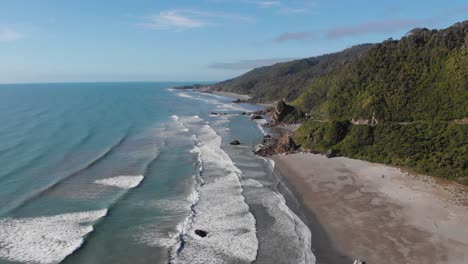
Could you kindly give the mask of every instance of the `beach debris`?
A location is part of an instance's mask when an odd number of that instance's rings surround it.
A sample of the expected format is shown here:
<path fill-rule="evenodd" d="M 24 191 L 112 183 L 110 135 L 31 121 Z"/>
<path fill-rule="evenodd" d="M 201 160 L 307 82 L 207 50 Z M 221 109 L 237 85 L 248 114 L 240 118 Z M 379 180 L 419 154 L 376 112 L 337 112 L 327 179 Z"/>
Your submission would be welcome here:
<path fill-rule="evenodd" d="M 367 262 L 357 259 L 352 263 L 355 264 L 367 264 L 365 263 Z"/>
<path fill-rule="evenodd" d="M 240 142 L 237 140 L 232 140 L 234 141 L 230 142 L 230 145 L 240 145 Z"/>
<path fill-rule="evenodd" d="M 207 236 L 208 234 L 208 232 L 203 230 L 197 229 L 195 230 L 195 234 L 203 238 Z"/>

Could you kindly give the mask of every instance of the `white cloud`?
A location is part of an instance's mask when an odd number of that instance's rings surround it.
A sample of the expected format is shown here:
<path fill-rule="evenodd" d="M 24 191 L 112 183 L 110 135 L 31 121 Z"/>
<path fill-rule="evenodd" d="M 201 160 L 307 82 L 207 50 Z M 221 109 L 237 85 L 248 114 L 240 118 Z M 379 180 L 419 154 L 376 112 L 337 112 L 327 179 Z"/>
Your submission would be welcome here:
<path fill-rule="evenodd" d="M 23 36 L 22 34 L 12 29 L 8 28 L 0 28 L 0 42 L 5 42 L 14 41 L 22 38 Z"/>
<path fill-rule="evenodd" d="M 198 28 L 206 26 L 207 24 L 206 22 L 188 17 L 176 11 L 163 11 L 158 14 L 151 16 L 147 19 L 147 22 L 140 24 L 147 28 L 160 30 L 165 29 L 174 29 L 179 30 L 191 28 Z"/>
<path fill-rule="evenodd" d="M 255 4 L 259 6 L 260 7 L 266 8 L 275 7 L 281 6 L 281 2 L 279 1 L 247 1 L 247 2 Z"/>
<path fill-rule="evenodd" d="M 276 9 L 279 14 L 295 14 L 307 12 L 311 8 L 315 6 L 315 0 L 291 0 L 285 1 L 265 0 L 243 0 L 244 3 L 253 4 L 261 8 L 269 8 Z"/>
<path fill-rule="evenodd" d="M 144 19 L 145 22 L 138 24 L 146 28 L 157 30 L 172 30 L 181 31 L 187 29 L 201 28 L 207 26 L 219 24 L 227 20 L 231 20 L 243 22 L 254 22 L 255 20 L 249 17 L 226 13 L 216 12 L 210 12 L 197 10 L 183 9 L 178 10 L 170 10 L 162 11 L 158 14 L 150 16 Z"/>

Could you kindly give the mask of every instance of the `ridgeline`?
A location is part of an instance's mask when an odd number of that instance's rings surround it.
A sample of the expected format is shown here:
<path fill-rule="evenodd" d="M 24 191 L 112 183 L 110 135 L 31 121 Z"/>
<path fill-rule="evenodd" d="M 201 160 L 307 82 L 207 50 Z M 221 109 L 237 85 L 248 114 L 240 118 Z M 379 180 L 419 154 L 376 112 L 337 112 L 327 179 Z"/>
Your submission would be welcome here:
<path fill-rule="evenodd" d="M 308 86 L 315 78 L 338 68 L 342 65 L 354 60 L 361 56 L 374 46 L 373 44 L 358 45 L 340 52 L 282 63 L 280 63 L 270 66 L 257 68 L 239 77 L 212 85 L 210 88 L 213 91 L 219 91 L 236 93 L 241 94 L 249 94 L 256 102 L 265 101 L 271 101 L 285 98 L 289 100 L 296 99 Z"/>
<path fill-rule="evenodd" d="M 442 30 L 414 29 L 399 40 L 389 39 L 377 45 L 365 44 L 338 53 L 259 68 L 234 79 L 213 85 L 210 90 L 248 94 L 258 101 L 287 99 L 295 109 L 283 119 L 290 122 L 303 121 L 302 127 L 293 134 L 293 138 L 303 149 L 323 152 L 327 151 L 344 156 L 410 168 L 414 171 L 457 181 L 468 185 L 468 20 Z M 279 108 L 286 108 L 282 101 Z"/>

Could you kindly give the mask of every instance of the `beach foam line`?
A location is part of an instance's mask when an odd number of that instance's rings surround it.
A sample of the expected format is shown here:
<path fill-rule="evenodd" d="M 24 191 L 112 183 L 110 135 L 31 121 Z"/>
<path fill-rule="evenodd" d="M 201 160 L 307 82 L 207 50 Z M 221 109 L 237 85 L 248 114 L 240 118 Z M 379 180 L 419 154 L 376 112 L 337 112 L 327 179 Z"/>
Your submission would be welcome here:
<path fill-rule="evenodd" d="M 85 236 L 93 231 L 93 223 L 103 217 L 108 213 L 106 208 L 101 210 L 63 214 L 60 215 L 28 218 L 10 218 L 0 219 L 0 258 L 15 262 L 37 263 L 46 264 L 59 263 L 76 250 L 83 244 Z"/>
<path fill-rule="evenodd" d="M 207 122 L 197 116 L 191 117 L 182 117 L 181 122 L 195 135 L 192 137 L 197 148 L 193 148 L 193 153 L 199 153 L 203 166 L 203 173 L 204 185 L 199 186 L 198 204 L 193 208 L 196 212 L 193 223 L 180 242 L 186 242 L 185 246 L 171 259 L 171 263 L 192 263 L 195 258 L 199 263 L 225 263 L 230 261 L 244 263 L 252 262 L 256 259 L 258 248 L 258 242 L 256 234 L 256 221 L 249 209 L 242 194 L 243 190 L 240 180 L 242 173 L 235 165 L 225 151 L 221 149 L 222 139 Z M 207 230 L 209 235 L 202 239 L 193 232 L 197 229 Z"/>
<path fill-rule="evenodd" d="M 214 110 L 219 111 L 249 111 L 249 109 L 238 104 L 223 102 L 222 99 L 230 100 L 226 97 L 218 96 L 214 97 L 209 94 L 205 93 L 191 92 L 192 93 L 184 92 L 179 92 L 178 91 L 177 96 L 184 98 L 198 100 L 214 105 Z"/>
<path fill-rule="evenodd" d="M 267 135 L 266 131 L 264 130 L 263 125 L 267 124 L 268 122 L 264 119 L 260 119 L 258 120 L 253 120 L 256 122 L 257 126 L 262 133 L 263 135 Z"/>
<path fill-rule="evenodd" d="M 144 178 L 145 177 L 141 175 L 138 175 L 134 176 L 118 176 L 110 178 L 98 180 L 95 181 L 96 184 L 104 185 L 108 186 L 117 187 L 123 189 L 129 189 L 137 187 L 141 182 Z"/>
<path fill-rule="evenodd" d="M 280 200 L 277 204 L 278 208 L 288 216 L 294 222 L 295 226 L 294 230 L 296 234 L 297 238 L 303 246 L 302 254 L 303 254 L 302 262 L 298 262 L 296 263 L 301 264 L 316 263 L 316 258 L 311 249 L 312 247 L 312 235 L 311 231 L 307 225 L 301 220 L 299 216 L 294 213 L 288 206 L 285 199 L 284 195 L 280 193 L 276 193 L 277 199 L 269 199 L 272 200 Z M 274 160 L 267 158 L 262 159 L 266 160 L 271 167 L 270 168 L 274 171 L 276 165 Z M 284 187 L 290 192 L 289 188 L 285 185 L 279 177 L 281 177 L 275 173 L 275 175 L 280 181 Z"/>

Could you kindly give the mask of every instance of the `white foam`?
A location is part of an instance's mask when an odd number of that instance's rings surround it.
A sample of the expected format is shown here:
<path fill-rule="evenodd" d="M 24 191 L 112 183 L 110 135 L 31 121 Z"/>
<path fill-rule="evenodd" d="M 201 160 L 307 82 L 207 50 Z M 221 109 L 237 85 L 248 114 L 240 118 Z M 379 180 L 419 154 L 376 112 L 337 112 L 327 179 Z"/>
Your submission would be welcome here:
<path fill-rule="evenodd" d="M 199 167 L 199 172 L 202 173 L 204 169 L 203 166 L 203 161 L 201 155 L 201 151 L 199 147 L 197 146 L 196 146 L 189 152 L 191 153 L 195 153 L 199 156 L 197 157 L 198 161 Z M 198 140 L 194 134 L 193 136 L 194 140 L 197 141 L 199 141 Z M 203 178 L 200 178 L 202 181 L 203 183 Z"/>
<path fill-rule="evenodd" d="M 46 264 L 53 263 L 59 263 L 67 256 L 71 254 L 83 244 L 84 240 L 84 236 L 93 231 L 93 223 L 107 214 L 107 209 L 102 210 L 64 214 L 53 216 L 30 218 L 20 218 L 18 219 L 8 218 L 0 220 L 0 257 L 9 261 Z"/>
<path fill-rule="evenodd" d="M 194 219 L 195 215 L 194 212 L 190 211 L 190 213 L 183 222 L 178 225 L 177 228 L 179 232 L 179 234 L 184 235 L 191 229 Z M 194 189 L 188 198 L 189 201 L 191 206 L 195 205 L 198 203 L 199 199 L 199 194 L 197 190 L 195 189 Z"/>
<path fill-rule="evenodd" d="M 172 115 L 171 118 L 172 119 L 176 121 L 180 120 L 178 119 L 180 118 L 176 115 Z"/>
<path fill-rule="evenodd" d="M 266 131 L 264 130 L 263 125 L 267 124 L 267 121 L 264 119 L 255 119 L 255 121 L 257 125 L 257 126 L 262 133 L 263 135 L 267 135 Z"/>
<path fill-rule="evenodd" d="M 97 184 L 109 186 L 116 187 L 124 189 L 129 189 L 137 187 L 141 182 L 144 178 L 141 174 L 136 176 L 119 176 L 111 178 L 96 180 L 95 183 Z"/>
<path fill-rule="evenodd" d="M 215 105 L 214 110 L 219 111 L 231 111 L 235 110 L 240 111 L 249 111 L 249 109 L 245 107 L 242 107 L 242 105 L 233 103 L 226 103 L 221 100 L 224 99 L 228 99 L 221 96 L 214 96 L 210 94 L 202 94 L 194 92 L 190 93 L 182 92 L 180 92 L 176 95 L 180 97 L 191 99 L 203 101 L 210 104 Z"/>
<path fill-rule="evenodd" d="M 242 173 L 235 165 L 230 158 L 221 148 L 221 138 L 205 121 L 198 117 L 184 117 L 180 119 L 194 134 L 193 138 L 197 146 L 191 151 L 200 153 L 201 160 L 205 169 L 203 176 L 205 183 L 199 190 L 199 202 L 195 208 L 197 214 L 194 222 L 187 234 L 185 247 L 181 254 L 175 259 L 173 263 L 193 263 L 195 257 L 199 263 L 224 263 L 229 259 L 235 259 L 240 262 L 251 262 L 255 260 L 258 248 L 258 242 L 256 234 L 255 219 L 249 210 L 242 194 L 243 190 L 240 181 Z M 208 236 L 202 239 L 193 233 L 195 229 L 208 230 Z"/>
<path fill-rule="evenodd" d="M 137 240 L 141 243 L 151 246 L 164 247 L 173 251 L 173 255 L 175 255 L 178 248 L 177 245 L 180 241 L 180 235 L 184 235 L 191 229 L 195 215 L 191 208 L 193 205 L 198 203 L 199 197 L 198 191 L 194 188 L 186 199 L 166 199 L 157 201 L 151 205 L 170 218 L 163 223 L 173 223 L 177 219 L 171 219 L 172 216 L 180 219 L 180 215 L 184 219 L 176 226 L 176 230 L 170 231 L 170 227 L 163 225 L 156 225 L 152 224 L 143 228 L 141 232 L 138 233 Z"/>
<path fill-rule="evenodd" d="M 268 163 L 269 162 L 272 169 L 276 169 L 275 168 L 276 165 L 274 160 L 272 159 L 267 159 Z"/>

